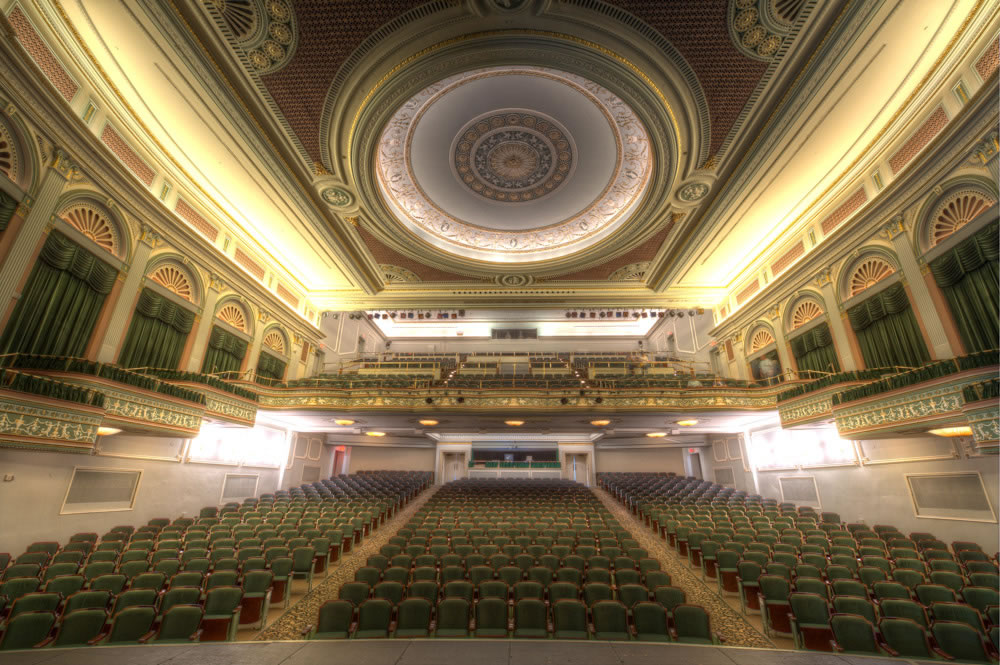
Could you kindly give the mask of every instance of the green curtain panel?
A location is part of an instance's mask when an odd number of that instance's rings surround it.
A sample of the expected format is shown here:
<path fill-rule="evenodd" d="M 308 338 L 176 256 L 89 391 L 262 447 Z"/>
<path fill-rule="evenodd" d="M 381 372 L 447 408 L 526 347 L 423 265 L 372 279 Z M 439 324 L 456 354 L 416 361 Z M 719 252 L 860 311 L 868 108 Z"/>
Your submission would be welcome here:
<path fill-rule="evenodd" d="M 18 202 L 11 196 L 0 189 L 0 231 L 5 231 L 17 208 Z"/>
<path fill-rule="evenodd" d="M 930 267 L 935 280 L 947 300 L 967 353 L 997 348 L 1000 335 L 1000 272 L 998 265 L 1000 254 L 1000 223 L 994 221 L 931 262 Z"/>
<path fill-rule="evenodd" d="M 176 369 L 184 346 L 193 325 L 195 314 L 189 310 L 146 287 L 141 293 L 119 358 L 119 365 L 132 368 L 145 367 L 167 369 Z"/>
<path fill-rule="evenodd" d="M 828 323 L 823 323 L 790 340 L 791 346 L 799 371 L 840 372 L 840 367 Z"/>
<path fill-rule="evenodd" d="M 201 372 L 208 374 L 213 374 L 221 372 L 239 372 L 243 359 L 246 355 L 248 343 L 244 340 L 218 326 L 213 326 L 209 339 Z"/>
<path fill-rule="evenodd" d="M 280 381 L 283 379 L 286 366 L 285 362 L 265 351 L 261 351 L 257 368 L 257 376 Z"/>
<path fill-rule="evenodd" d="M 929 361 L 930 357 L 903 285 L 898 282 L 848 310 L 848 316 L 860 347 L 867 368 L 886 368 L 899 366 L 918 367 Z"/>
<path fill-rule="evenodd" d="M 0 353 L 27 353 L 79 357 L 84 354 L 104 302 L 117 277 L 116 270 L 60 233 L 52 232 L 46 241 L 0 340 Z"/>

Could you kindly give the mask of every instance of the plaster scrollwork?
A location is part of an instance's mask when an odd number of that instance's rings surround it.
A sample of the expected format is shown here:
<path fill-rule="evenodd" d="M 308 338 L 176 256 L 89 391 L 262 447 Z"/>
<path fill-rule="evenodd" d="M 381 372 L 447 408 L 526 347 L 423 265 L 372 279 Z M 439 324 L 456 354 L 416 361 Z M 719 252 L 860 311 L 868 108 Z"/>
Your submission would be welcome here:
<path fill-rule="evenodd" d="M 390 283 L 412 283 L 421 281 L 420 277 L 412 271 L 402 267 L 388 264 L 381 264 L 380 268 L 386 281 Z"/>
<path fill-rule="evenodd" d="M 426 87 L 398 108 L 382 132 L 375 161 L 378 185 L 395 216 L 419 235 L 450 253 L 505 262 L 531 261 L 550 256 L 552 252 L 563 255 L 585 248 L 617 227 L 640 202 L 653 171 L 653 157 L 648 132 L 633 110 L 616 95 L 602 86 L 574 74 L 540 67 L 494 68 L 477 69 L 447 77 Z M 589 206 L 565 220 L 539 229 L 517 230 L 501 230 L 481 227 L 448 214 L 426 196 L 416 181 L 409 166 L 409 147 L 413 130 L 424 108 L 445 93 L 478 77 L 514 74 L 554 78 L 578 90 L 606 112 L 618 144 L 618 168 L 603 193 Z"/>
<path fill-rule="evenodd" d="M 627 265 L 614 271 L 607 279 L 613 282 L 636 281 L 641 281 L 644 277 L 650 265 L 650 261 L 644 261 Z"/>

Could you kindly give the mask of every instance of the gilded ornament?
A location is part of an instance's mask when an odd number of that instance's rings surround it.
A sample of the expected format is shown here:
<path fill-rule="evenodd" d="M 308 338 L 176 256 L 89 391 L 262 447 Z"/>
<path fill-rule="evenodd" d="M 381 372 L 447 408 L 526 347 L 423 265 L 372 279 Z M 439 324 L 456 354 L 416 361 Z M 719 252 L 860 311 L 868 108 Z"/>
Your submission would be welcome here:
<path fill-rule="evenodd" d="M 333 207 L 340 208 L 344 208 L 350 206 L 354 199 L 352 195 L 347 191 L 338 187 L 329 187 L 322 190 L 321 195 L 324 200 Z"/>
<path fill-rule="evenodd" d="M 691 202 L 699 200 L 708 194 L 710 188 L 707 184 L 698 182 L 685 185 L 679 190 L 677 195 L 680 200 L 687 202 Z"/>

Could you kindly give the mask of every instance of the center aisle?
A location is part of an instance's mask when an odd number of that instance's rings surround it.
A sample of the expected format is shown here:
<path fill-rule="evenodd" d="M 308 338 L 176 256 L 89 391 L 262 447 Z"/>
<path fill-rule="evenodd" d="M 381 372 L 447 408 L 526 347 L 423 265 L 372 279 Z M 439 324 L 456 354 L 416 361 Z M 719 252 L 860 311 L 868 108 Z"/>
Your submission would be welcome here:
<path fill-rule="evenodd" d="M 330 570 L 329 574 L 308 593 L 292 606 L 281 616 L 252 639 L 259 641 L 290 640 L 302 640 L 302 630 L 315 623 L 319 609 L 328 600 L 336 599 L 339 588 L 343 583 L 352 581 L 357 570 L 365 565 L 368 557 L 379 552 L 380 548 L 442 487 L 432 485 L 373 533 L 361 545 L 354 547 L 349 555 L 341 559 L 338 565 Z"/>
<path fill-rule="evenodd" d="M 751 624 L 743 614 L 733 608 L 717 593 L 700 579 L 682 559 L 647 527 L 603 489 L 595 487 L 590 490 L 616 518 L 652 556 L 659 560 L 663 570 L 671 576 L 673 585 L 685 590 L 689 602 L 703 606 L 711 615 L 712 627 L 725 641 L 725 646 L 735 646 L 773 649 L 776 645 Z"/>

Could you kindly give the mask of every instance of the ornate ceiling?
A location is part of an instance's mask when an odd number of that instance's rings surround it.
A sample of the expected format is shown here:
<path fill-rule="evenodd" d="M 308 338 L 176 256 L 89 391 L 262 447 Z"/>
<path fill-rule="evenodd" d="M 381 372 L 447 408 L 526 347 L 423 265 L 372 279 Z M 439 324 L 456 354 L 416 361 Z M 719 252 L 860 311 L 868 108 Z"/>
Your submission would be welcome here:
<path fill-rule="evenodd" d="M 753 279 L 768 280 L 767 267 L 787 246 L 801 243 L 805 254 L 828 235 L 824 220 L 871 185 L 860 181 L 924 120 L 928 105 L 971 44 L 995 27 L 997 10 L 982 0 L 849 2 L 838 0 L 385 0 L 204 0 L 174 3 L 33 3 L 30 10 L 48 24 L 102 110 L 127 140 L 225 232 L 214 242 L 228 252 L 230 237 L 319 309 L 508 305 L 544 308 L 554 304 L 721 305 Z"/>

